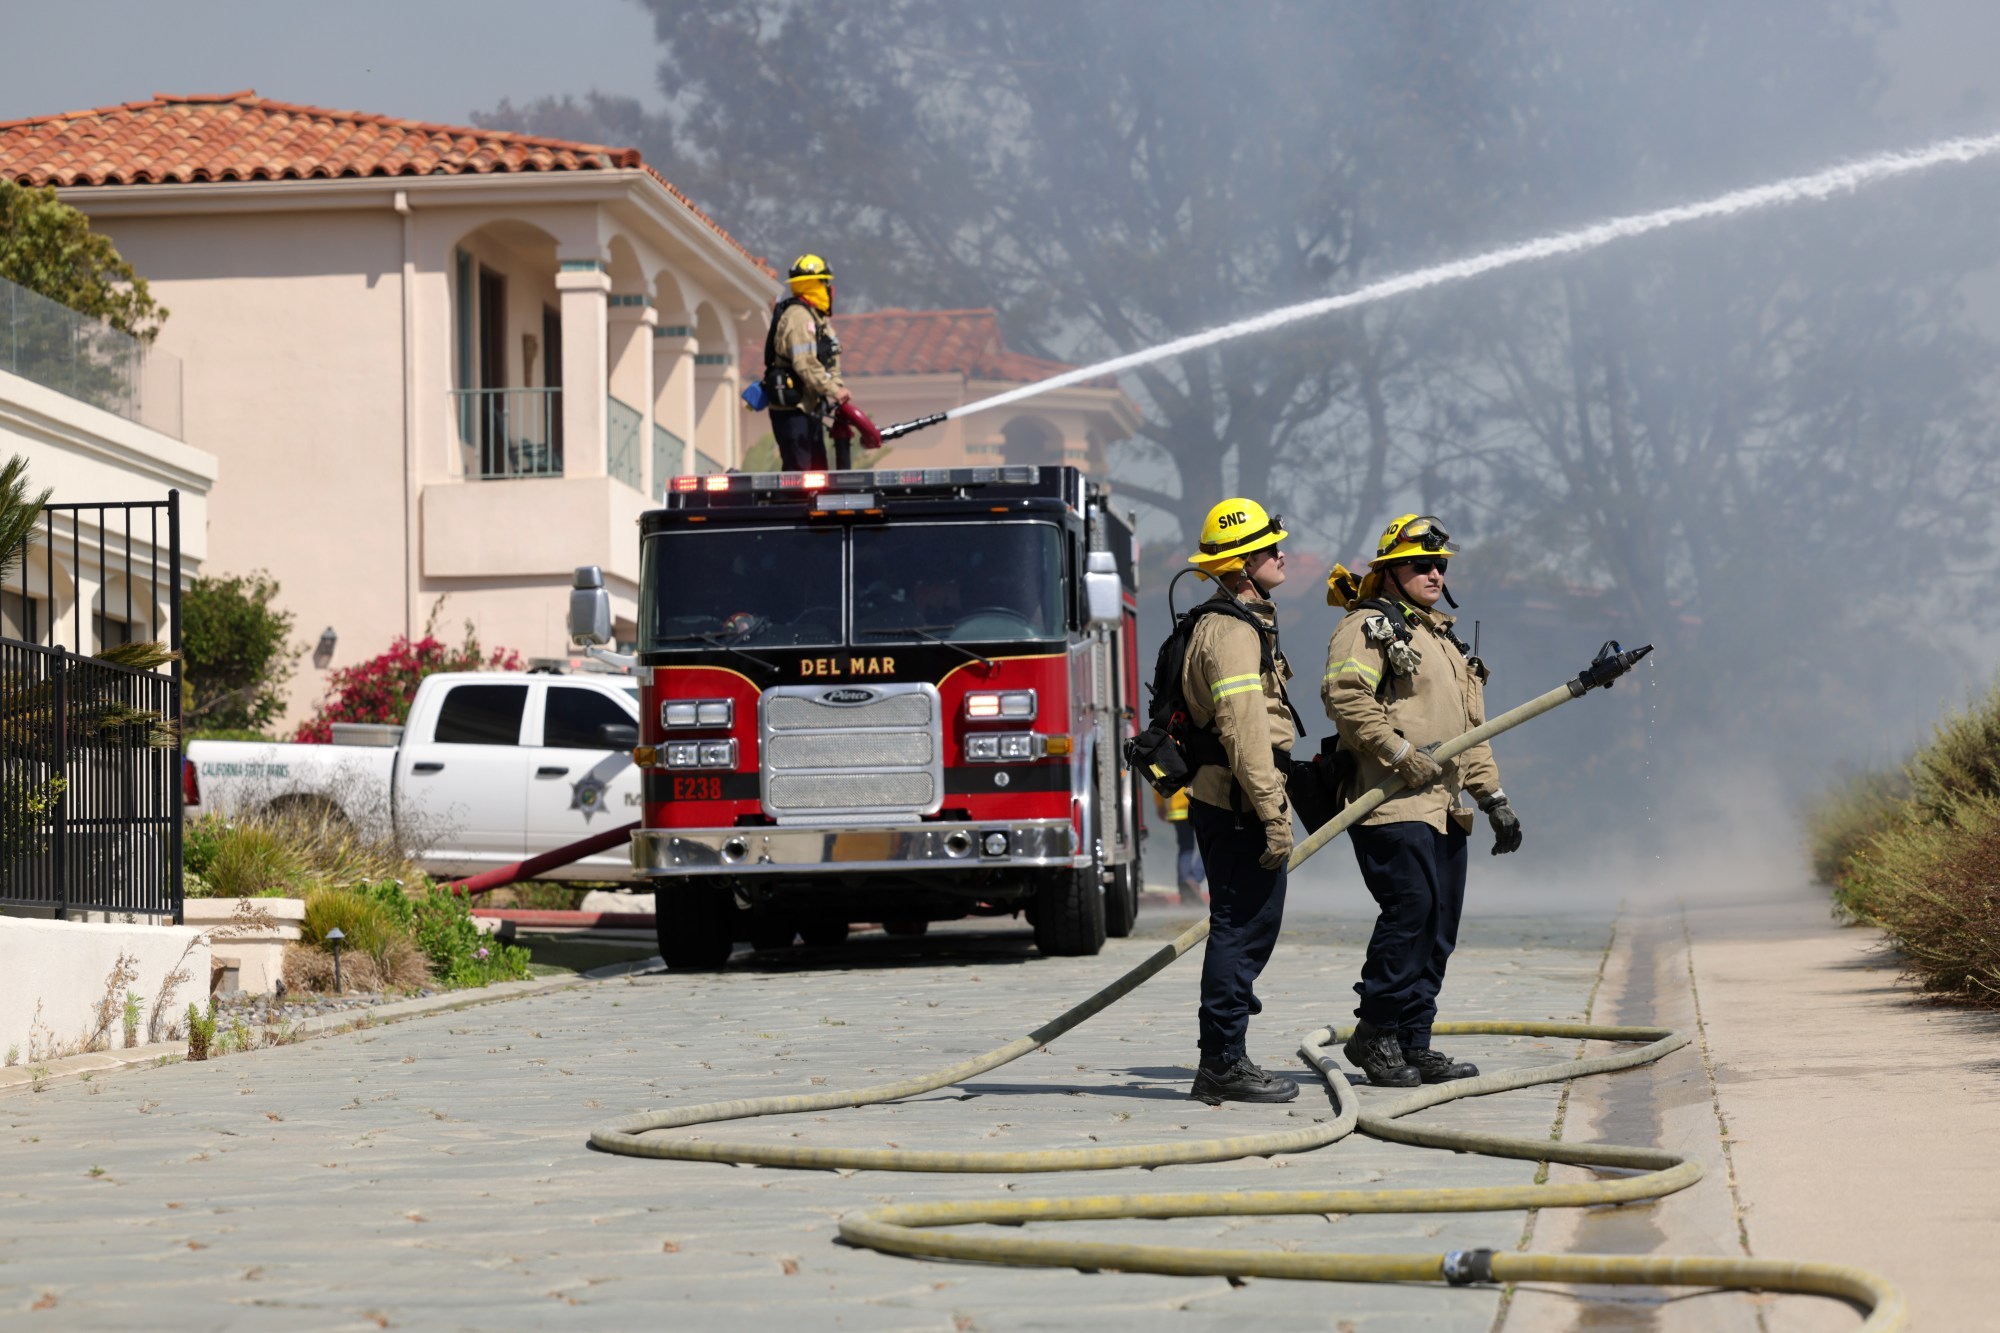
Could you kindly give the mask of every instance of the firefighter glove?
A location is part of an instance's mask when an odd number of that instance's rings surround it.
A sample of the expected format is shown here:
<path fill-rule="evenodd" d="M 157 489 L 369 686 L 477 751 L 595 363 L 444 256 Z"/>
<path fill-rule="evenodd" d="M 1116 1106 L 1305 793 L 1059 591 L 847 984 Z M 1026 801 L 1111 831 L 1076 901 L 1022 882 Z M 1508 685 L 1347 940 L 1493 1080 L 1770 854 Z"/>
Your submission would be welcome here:
<path fill-rule="evenodd" d="M 1391 761 L 1389 765 L 1409 790 L 1415 790 L 1426 786 L 1437 779 L 1442 772 L 1442 768 L 1427 748 L 1419 748 L 1405 740 L 1401 749 Z"/>
<path fill-rule="evenodd" d="M 1522 841 L 1522 831 L 1520 822 L 1504 793 L 1496 793 L 1481 804 L 1481 808 L 1487 813 L 1495 838 L 1491 853 L 1495 855 L 1511 853 L 1519 849 Z"/>
<path fill-rule="evenodd" d="M 1283 815 L 1269 822 L 1264 827 L 1266 849 L 1259 857 L 1259 865 L 1267 869 L 1278 869 L 1286 864 L 1293 848 L 1293 829 L 1290 814 L 1287 810 Z"/>

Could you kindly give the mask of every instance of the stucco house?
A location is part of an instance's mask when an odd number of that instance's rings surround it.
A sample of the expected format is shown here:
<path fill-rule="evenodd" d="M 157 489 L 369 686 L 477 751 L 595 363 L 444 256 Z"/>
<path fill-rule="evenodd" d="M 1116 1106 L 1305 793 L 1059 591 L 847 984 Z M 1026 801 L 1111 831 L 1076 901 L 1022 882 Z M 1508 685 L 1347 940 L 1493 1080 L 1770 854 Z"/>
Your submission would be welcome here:
<path fill-rule="evenodd" d="M 156 346 L 185 365 L 185 431 L 221 462 L 208 510 L 207 567 L 222 574 L 269 570 L 308 642 L 333 629 L 335 652 L 312 659 L 293 681 L 293 718 L 324 690 L 324 670 L 380 652 L 396 634 L 419 634 L 439 596 L 448 594 L 440 634 L 471 619 L 483 642 L 546 657 L 564 653 L 564 589 L 575 564 L 602 564 L 624 636 L 636 617 L 637 520 L 667 475 L 732 466 L 743 449 L 738 363 L 743 340 L 757 340 L 780 286 L 771 272 L 631 150 L 289 104 L 244 93 L 174 96 L 0 124 L 0 173 L 23 184 L 51 185 L 117 245 L 171 312 Z"/>
<path fill-rule="evenodd" d="M 1022 384 L 1035 382 L 1074 369 L 1068 364 L 1007 349 L 993 309 L 917 310 L 893 308 L 869 312 L 836 314 L 843 374 L 858 404 L 881 426 L 956 408 Z M 880 458 L 892 457 L 894 467 L 943 467 L 1007 463 L 1072 465 L 1101 478 L 1107 474 L 1106 446 L 1134 435 L 1142 420 L 1139 408 L 1109 376 L 1049 392 L 1011 407 L 945 422 L 895 441 Z M 746 383 L 762 373 L 762 330 L 743 345 L 742 373 Z M 864 453 L 853 460 L 857 466 L 875 461 Z"/>

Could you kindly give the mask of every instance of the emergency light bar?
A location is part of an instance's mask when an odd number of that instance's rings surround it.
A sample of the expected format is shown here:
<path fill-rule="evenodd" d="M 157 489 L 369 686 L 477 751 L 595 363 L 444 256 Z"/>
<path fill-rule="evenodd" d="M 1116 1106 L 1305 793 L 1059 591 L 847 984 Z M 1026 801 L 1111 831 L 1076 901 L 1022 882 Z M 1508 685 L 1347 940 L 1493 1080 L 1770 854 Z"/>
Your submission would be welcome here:
<path fill-rule="evenodd" d="M 803 494 L 832 490 L 868 494 L 889 491 L 904 495 L 946 495 L 987 486 L 1032 486 L 1041 482 L 1043 469 L 1032 464 L 994 467 L 887 469 L 832 472 L 787 472 L 723 473 L 674 476 L 666 486 L 666 503 L 678 507 L 688 502 L 677 497 L 696 495 L 728 495 L 733 503 L 798 499 Z"/>

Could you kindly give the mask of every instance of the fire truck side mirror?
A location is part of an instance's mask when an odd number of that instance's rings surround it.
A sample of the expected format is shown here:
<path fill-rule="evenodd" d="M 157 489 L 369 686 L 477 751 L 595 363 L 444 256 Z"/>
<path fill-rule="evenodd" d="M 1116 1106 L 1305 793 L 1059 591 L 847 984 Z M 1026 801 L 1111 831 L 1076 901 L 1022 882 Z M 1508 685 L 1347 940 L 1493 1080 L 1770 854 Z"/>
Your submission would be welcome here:
<path fill-rule="evenodd" d="M 602 571 L 598 565 L 588 565 L 575 568 L 566 627 L 571 638 L 590 645 L 600 645 L 612 641 L 612 622 L 609 596 L 603 585 Z"/>
<path fill-rule="evenodd" d="M 1084 578 L 1087 615 L 1092 627 L 1115 628 L 1122 620 L 1122 592 L 1114 556 L 1108 551 L 1093 551 L 1088 554 Z"/>

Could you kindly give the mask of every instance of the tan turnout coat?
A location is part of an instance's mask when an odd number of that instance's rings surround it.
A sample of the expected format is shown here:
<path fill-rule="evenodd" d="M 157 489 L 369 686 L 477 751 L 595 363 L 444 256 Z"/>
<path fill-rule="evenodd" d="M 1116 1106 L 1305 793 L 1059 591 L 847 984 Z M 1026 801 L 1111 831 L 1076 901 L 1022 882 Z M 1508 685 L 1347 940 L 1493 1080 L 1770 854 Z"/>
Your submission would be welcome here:
<path fill-rule="evenodd" d="M 818 340 L 831 318 L 801 301 L 786 307 L 780 315 L 773 345 L 776 360 L 792 370 L 801 391 L 801 410 L 820 413 L 827 400 L 846 387 L 839 370 L 837 350 L 831 365 L 822 363 L 818 356 Z"/>
<path fill-rule="evenodd" d="M 1328 717 L 1335 722 L 1342 745 L 1358 757 L 1357 785 L 1346 794 L 1350 800 L 1377 785 L 1390 771 L 1390 762 L 1406 740 L 1418 747 L 1449 740 L 1484 722 L 1483 682 L 1466 657 L 1444 632 L 1455 622 L 1452 617 L 1403 604 L 1420 662 L 1410 677 L 1391 671 L 1385 645 L 1369 637 L 1365 627 L 1383 613 L 1366 607 L 1347 613 L 1330 640 L 1321 693 Z M 1461 789 L 1480 801 L 1500 790 L 1499 772 L 1489 745 L 1482 744 L 1444 764 L 1441 778 L 1419 791 L 1399 793 L 1361 821 L 1368 825 L 1419 821 L 1445 833 L 1448 820 L 1465 833 L 1472 829 L 1475 813 L 1460 802 Z M 1392 684 L 1378 699 L 1377 688 L 1386 677 Z"/>
<path fill-rule="evenodd" d="M 1184 659 L 1183 694 L 1191 720 L 1201 727 L 1213 726 L 1230 758 L 1230 769 L 1211 764 L 1199 768 L 1188 788 L 1191 798 L 1225 809 L 1245 809 L 1266 825 L 1289 819 L 1284 780 L 1274 761 L 1273 748 L 1289 751 L 1298 737 L 1291 716 L 1282 698 L 1282 684 L 1293 672 L 1274 645 L 1272 672 L 1262 672 L 1259 634 L 1240 620 L 1225 614 L 1208 614 L 1197 622 Z M 1250 592 L 1236 599 L 1258 619 L 1275 630 L 1277 612 L 1270 601 Z M 1231 773 L 1244 794 L 1240 805 L 1232 800 Z M 1228 596 L 1219 589 L 1212 601 Z"/>

